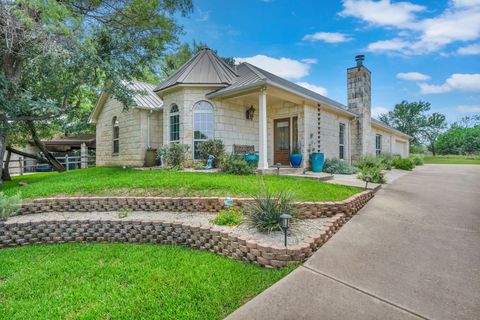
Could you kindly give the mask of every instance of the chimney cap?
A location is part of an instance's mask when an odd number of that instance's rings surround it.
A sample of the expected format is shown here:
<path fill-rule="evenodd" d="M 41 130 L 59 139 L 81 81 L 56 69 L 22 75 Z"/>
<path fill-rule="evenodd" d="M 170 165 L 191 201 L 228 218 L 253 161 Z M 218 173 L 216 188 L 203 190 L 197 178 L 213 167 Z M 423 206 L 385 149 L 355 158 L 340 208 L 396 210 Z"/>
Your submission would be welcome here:
<path fill-rule="evenodd" d="M 361 67 L 363 64 L 364 59 L 365 61 L 365 55 L 361 54 L 362 55 L 357 55 L 355 56 L 355 60 L 357 64 L 357 67 Z"/>

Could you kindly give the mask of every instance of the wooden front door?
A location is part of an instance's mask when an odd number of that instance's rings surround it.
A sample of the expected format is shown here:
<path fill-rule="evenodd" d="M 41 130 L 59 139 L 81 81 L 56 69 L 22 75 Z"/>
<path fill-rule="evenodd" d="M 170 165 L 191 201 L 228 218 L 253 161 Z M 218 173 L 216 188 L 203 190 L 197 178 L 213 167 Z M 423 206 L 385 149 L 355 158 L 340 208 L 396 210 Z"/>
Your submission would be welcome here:
<path fill-rule="evenodd" d="M 286 118 L 282 119 L 278 119 L 274 120 L 274 164 L 279 163 L 283 165 L 289 165 L 290 163 L 289 155 L 291 150 L 290 145 L 290 118 Z"/>

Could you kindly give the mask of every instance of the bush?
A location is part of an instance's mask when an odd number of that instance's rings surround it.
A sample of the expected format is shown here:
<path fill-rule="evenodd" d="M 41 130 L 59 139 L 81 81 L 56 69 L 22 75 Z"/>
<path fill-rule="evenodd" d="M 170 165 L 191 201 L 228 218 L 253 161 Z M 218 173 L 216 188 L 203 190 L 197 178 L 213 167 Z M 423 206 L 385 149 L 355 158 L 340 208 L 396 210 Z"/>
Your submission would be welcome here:
<path fill-rule="evenodd" d="M 410 156 L 410 157 L 416 166 L 417 165 L 423 165 L 424 163 L 424 156 L 420 154 L 414 154 Z"/>
<path fill-rule="evenodd" d="M 389 170 L 391 170 L 393 166 L 395 160 L 399 158 L 399 156 L 391 154 L 392 153 L 385 153 L 380 156 L 379 155 L 380 163 L 384 169 Z"/>
<path fill-rule="evenodd" d="M 413 169 L 415 166 L 415 164 L 413 160 L 409 158 L 403 158 L 399 159 L 396 159 L 394 163 L 394 167 L 398 169 L 405 170 L 413 170 Z"/>
<path fill-rule="evenodd" d="M 2 192 L 0 192 L 0 221 L 5 220 L 9 217 L 14 215 L 20 210 L 22 201 L 21 199 L 21 195 L 22 194 L 18 193 L 15 195 L 10 197 L 6 195 Z"/>
<path fill-rule="evenodd" d="M 383 167 L 366 167 L 362 169 L 358 176 L 358 178 L 364 181 L 366 176 L 370 176 L 371 178 L 370 182 L 382 184 L 386 182 L 383 171 Z"/>
<path fill-rule="evenodd" d="M 201 161 L 198 161 L 194 162 L 194 169 L 197 170 L 204 170 L 205 168 L 205 164 Z"/>
<path fill-rule="evenodd" d="M 262 232 L 276 231 L 281 230 L 280 223 L 280 215 L 284 213 L 288 213 L 295 217 L 295 213 L 293 209 L 292 196 L 288 191 L 273 192 L 269 191 L 264 185 L 260 192 L 256 195 L 253 203 L 247 204 L 245 208 L 246 220 L 248 224 Z"/>
<path fill-rule="evenodd" d="M 175 169 L 179 168 L 183 168 L 183 164 L 187 157 L 187 154 L 189 147 L 187 144 L 173 143 L 168 145 L 165 145 L 159 149 L 158 153 L 158 157 L 162 159 L 162 165 L 166 166 L 167 168 L 171 168 Z"/>
<path fill-rule="evenodd" d="M 348 165 L 344 160 L 334 159 L 326 159 L 324 165 L 323 171 L 329 173 L 331 173 L 332 166 L 334 170 L 333 173 L 338 174 L 354 174 L 358 172 L 358 168 Z"/>
<path fill-rule="evenodd" d="M 199 149 L 200 158 L 204 160 L 208 160 L 209 155 L 213 155 L 215 158 L 213 162 L 213 166 L 216 168 L 220 165 L 220 160 L 224 154 L 225 150 L 222 140 L 215 140 L 211 139 L 201 143 L 200 142 Z"/>
<path fill-rule="evenodd" d="M 223 172 L 228 173 L 240 175 L 247 175 L 254 174 L 256 170 L 253 166 L 249 165 L 244 159 L 243 156 L 231 153 L 222 157 L 220 165 Z"/>
<path fill-rule="evenodd" d="M 359 160 L 354 163 L 355 164 L 353 165 L 361 170 L 368 168 L 381 168 L 383 169 L 384 167 L 382 163 L 381 158 L 371 155 L 366 155 L 362 157 Z"/>
<path fill-rule="evenodd" d="M 227 210 L 221 210 L 214 219 L 211 220 L 211 222 L 217 225 L 232 226 L 238 225 L 241 224 L 243 217 L 243 211 L 233 208 L 231 208 Z"/>

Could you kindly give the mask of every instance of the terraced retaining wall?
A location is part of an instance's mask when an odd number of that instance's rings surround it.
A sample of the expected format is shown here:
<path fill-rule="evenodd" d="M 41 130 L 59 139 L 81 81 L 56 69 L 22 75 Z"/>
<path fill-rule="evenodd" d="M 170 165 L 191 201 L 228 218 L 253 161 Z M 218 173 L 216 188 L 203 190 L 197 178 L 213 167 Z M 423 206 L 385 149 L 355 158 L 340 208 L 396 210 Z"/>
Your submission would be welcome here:
<path fill-rule="evenodd" d="M 115 211 L 125 208 L 129 208 L 135 211 L 154 211 L 193 212 L 217 212 L 225 208 L 224 202 L 225 198 L 211 197 L 79 197 L 73 198 L 48 198 L 32 200 L 23 204 L 19 214 L 54 212 L 98 212 Z M 364 191 L 349 198 L 343 201 L 329 202 L 298 202 L 294 204 L 297 213 L 300 218 L 309 218 L 330 217 L 336 214 L 341 213 L 348 215 L 354 214 L 367 202 L 373 197 L 372 191 Z M 255 200 L 248 198 L 237 198 L 233 201 L 235 206 L 242 207 Z"/>
<path fill-rule="evenodd" d="M 367 190 L 344 201 L 320 203 L 310 202 L 295 204 L 301 216 L 305 218 L 325 216 L 330 217 L 316 235 L 306 238 L 299 244 L 287 247 L 266 245 L 260 242 L 220 230 L 214 226 L 204 226 L 187 223 L 159 221 L 77 220 L 65 220 L 16 223 L 7 221 L 0 221 L 0 248 L 12 247 L 33 244 L 54 244 L 72 242 L 119 242 L 177 244 L 209 251 L 236 259 L 270 268 L 284 267 L 292 263 L 303 261 L 332 237 L 334 233 L 374 196 Z M 161 211 L 216 211 L 223 208 L 223 198 L 191 198 L 187 199 L 173 198 L 112 198 L 56 198 L 35 200 L 23 205 L 22 214 L 56 211 L 111 211 L 127 207 L 136 210 Z M 236 204 L 240 206 L 252 199 L 235 199 Z"/>

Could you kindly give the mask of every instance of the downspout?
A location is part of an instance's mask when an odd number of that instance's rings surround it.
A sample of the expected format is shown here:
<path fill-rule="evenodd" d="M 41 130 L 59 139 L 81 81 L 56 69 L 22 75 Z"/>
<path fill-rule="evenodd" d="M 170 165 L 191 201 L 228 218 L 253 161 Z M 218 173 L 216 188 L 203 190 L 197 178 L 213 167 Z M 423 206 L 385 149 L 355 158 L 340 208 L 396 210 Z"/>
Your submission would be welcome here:
<path fill-rule="evenodd" d="M 150 149 L 151 147 L 151 117 L 153 112 L 154 111 L 150 110 L 147 115 L 147 149 Z"/>

